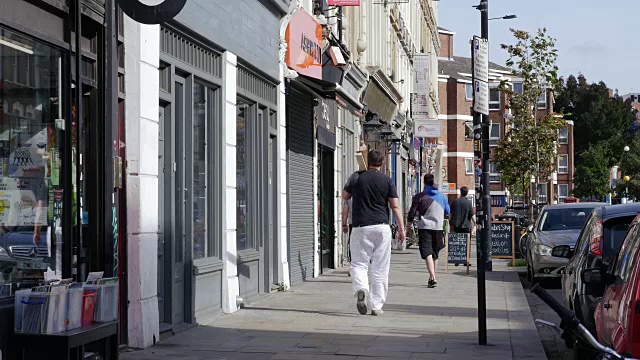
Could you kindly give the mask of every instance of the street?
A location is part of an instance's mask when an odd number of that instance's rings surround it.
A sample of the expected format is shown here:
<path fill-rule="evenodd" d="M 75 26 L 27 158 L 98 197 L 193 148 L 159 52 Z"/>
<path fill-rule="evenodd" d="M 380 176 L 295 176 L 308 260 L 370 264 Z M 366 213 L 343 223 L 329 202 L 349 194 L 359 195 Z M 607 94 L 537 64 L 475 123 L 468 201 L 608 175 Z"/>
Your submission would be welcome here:
<path fill-rule="evenodd" d="M 549 360 L 567 360 L 572 359 L 572 350 L 568 348 L 558 333 L 548 327 L 538 326 L 538 333 L 546 354 Z M 539 319 L 559 324 L 560 319 L 554 311 L 534 294 L 529 291 L 531 287 L 530 283 L 526 279 L 526 273 L 521 273 L 520 277 L 534 319 Z M 559 281 L 554 282 L 548 281 L 543 284 L 546 290 L 557 300 L 562 304 L 562 293 Z"/>

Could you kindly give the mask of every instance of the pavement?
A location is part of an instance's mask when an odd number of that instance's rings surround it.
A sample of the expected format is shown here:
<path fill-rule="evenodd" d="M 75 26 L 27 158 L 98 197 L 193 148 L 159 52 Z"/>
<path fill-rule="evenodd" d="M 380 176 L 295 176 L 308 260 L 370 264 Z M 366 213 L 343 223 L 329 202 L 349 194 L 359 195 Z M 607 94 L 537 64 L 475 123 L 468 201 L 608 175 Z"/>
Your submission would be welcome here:
<path fill-rule="evenodd" d="M 439 288 L 427 289 L 428 277 L 425 266 L 415 249 L 392 254 L 389 294 L 383 316 L 359 315 L 356 310 L 347 269 L 340 269 L 294 287 L 288 291 L 270 294 L 236 313 L 224 315 L 167 339 L 150 348 L 121 354 L 121 359 L 128 360 L 174 359 L 189 360 L 213 359 L 228 360 L 260 359 L 283 360 L 290 359 L 321 360 L 406 359 L 447 360 L 473 358 L 477 360 L 492 359 L 547 360 L 523 288 L 516 272 L 508 270 L 505 263 L 494 262 L 494 272 L 487 274 L 488 334 L 489 346 L 478 346 L 477 293 L 477 282 L 473 266 L 471 275 L 466 275 L 466 268 L 449 266 L 449 274 L 442 273 L 444 269 L 440 265 Z"/>

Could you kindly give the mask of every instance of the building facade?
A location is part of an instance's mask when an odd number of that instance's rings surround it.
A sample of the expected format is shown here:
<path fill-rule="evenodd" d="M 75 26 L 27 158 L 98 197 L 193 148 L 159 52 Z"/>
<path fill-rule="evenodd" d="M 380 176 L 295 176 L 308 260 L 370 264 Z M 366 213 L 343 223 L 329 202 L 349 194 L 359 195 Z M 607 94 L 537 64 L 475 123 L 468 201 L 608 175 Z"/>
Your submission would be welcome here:
<path fill-rule="evenodd" d="M 119 125 L 123 118 L 124 90 L 119 80 L 123 80 L 125 65 L 116 61 L 118 53 L 123 51 L 123 30 L 117 26 L 119 18 L 114 1 L 28 1 L 3 1 L 0 5 L 0 125 L 2 150 L 0 154 L 0 222 L 2 226 L 0 237 L 0 358 L 17 359 L 16 349 L 12 348 L 15 292 L 44 284 L 45 276 L 84 281 L 89 272 L 103 271 L 106 278 L 122 275 L 120 264 L 122 248 L 117 227 L 121 190 L 120 178 L 114 172 L 120 165 L 118 158 Z M 82 50 L 82 56 L 76 56 L 78 47 Z"/>
<path fill-rule="evenodd" d="M 451 184 L 451 189 L 445 189 L 451 201 L 460 195 L 459 189 L 463 186 L 469 187 L 469 199 L 475 203 L 473 131 L 473 91 L 471 77 L 472 58 L 456 56 L 453 51 L 454 32 L 439 27 L 441 42 L 438 77 L 441 109 L 440 118 L 446 122 L 446 129 L 440 139 L 441 143 L 446 144 L 445 178 L 443 182 Z M 538 185 L 539 193 L 538 203 L 544 204 L 562 203 L 564 198 L 571 196 L 573 188 L 574 165 L 573 136 L 573 122 L 567 121 L 567 126 L 559 132 L 556 168 L 549 178 L 541 180 Z M 489 67 L 489 80 L 490 94 L 489 98 L 490 122 L 490 145 L 493 150 L 505 136 L 509 122 L 510 114 L 507 95 L 499 91 L 500 82 L 504 80 L 516 91 L 522 88 L 522 81 L 512 74 L 511 69 L 490 62 Z M 524 196 L 510 193 L 493 163 L 490 163 L 490 188 L 492 200 L 492 215 L 498 215 L 504 212 L 508 206 L 524 206 Z M 550 91 L 546 96 L 539 99 L 537 106 L 538 116 L 553 114 L 553 95 Z"/>
<path fill-rule="evenodd" d="M 125 18 L 127 65 L 126 89 L 131 95 L 126 105 L 127 125 L 127 240 L 129 244 L 128 309 L 129 346 L 145 347 L 185 326 L 206 321 L 220 314 L 235 312 L 243 302 L 250 302 L 289 283 L 286 234 L 286 202 L 281 201 L 286 188 L 284 106 L 281 96 L 279 55 L 280 19 L 288 10 L 289 1 L 216 1 L 188 0 L 183 10 L 172 20 L 160 25 L 142 25 Z"/>

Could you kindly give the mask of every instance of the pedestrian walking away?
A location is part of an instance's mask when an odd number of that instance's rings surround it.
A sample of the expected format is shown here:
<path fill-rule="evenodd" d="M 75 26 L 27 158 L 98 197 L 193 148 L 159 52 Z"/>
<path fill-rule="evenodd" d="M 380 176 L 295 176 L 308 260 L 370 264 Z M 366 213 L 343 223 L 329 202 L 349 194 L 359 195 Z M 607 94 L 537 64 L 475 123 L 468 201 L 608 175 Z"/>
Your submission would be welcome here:
<path fill-rule="evenodd" d="M 423 192 L 415 195 L 412 201 L 412 205 L 408 214 L 407 225 L 408 236 L 412 236 L 412 223 L 417 219 L 420 256 L 425 260 L 427 269 L 429 276 L 428 287 L 434 288 L 438 285 L 436 276 L 438 255 L 440 250 L 444 249 L 443 229 L 445 216 L 450 216 L 450 210 L 447 197 L 438 191 L 434 183 L 434 178 L 433 174 L 427 174 L 424 178 L 425 188 Z"/>
<path fill-rule="evenodd" d="M 464 186 L 460 188 L 461 196 L 452 202 L 451 207 L 451 214 L 450 223 L 452 232 L 459 233 L 471 234 L 472 230 L 472 223 L 475 223 L 474 211 L 471 203 L 467 197 L 469 191 L 468 187 Z"/>
<path fill-rule="evenodd" d="M 370 304 L 372 315 L 383 315 L 382 309 L 387 297 L 391 250 L 390 208 L 395 217 L 399 230 L 399 241 L 404 241 L 404 228 L 403 217 L 399 202 L 397 191 L 390 178 L 379 171 L 384 163 L 385 155 L 377 150 L 373 150 L 368 153 L 367 161 L 368 170 L 350 179 L 344 189 L 342 196 L 345 201 L 352 200 L 352 230 L 350 242 L 350 248 L 352 260 L 350 272 L 352 279 L 353 291 L 356 298 L 356 308 L 361 315 L 366 315 Z M 371 278 L 369 278 L 369 270 L 371 266 Z"/>

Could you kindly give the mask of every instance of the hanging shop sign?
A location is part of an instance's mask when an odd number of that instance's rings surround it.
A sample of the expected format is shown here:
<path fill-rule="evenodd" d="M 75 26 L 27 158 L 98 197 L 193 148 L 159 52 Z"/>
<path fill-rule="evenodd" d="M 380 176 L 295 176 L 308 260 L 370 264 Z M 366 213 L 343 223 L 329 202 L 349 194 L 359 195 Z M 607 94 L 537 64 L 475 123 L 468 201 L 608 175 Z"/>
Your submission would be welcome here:
<path fill-rule="evenodd" d="M 165 0 L 155 5 L 148 5 L 139 0 L 118 0 L 118 5 L 122 8 L 123 12 L 136 21 L 145 24 L 162 24 L 176 17 L 185 6 L 187 0 Z"/>
<path fill-rule="evenodd" d="M 415 125 L 414 136 L 420 138 L 439 138 L 442 134 L 442 126 L 440 120 L 428 120 L 414 119 Z"/>
<path fill-rule="evenodd" d="M 322 26 L 309 14 L 304 9 L 300 9 L 292 18 L 286 30 L 285 39 L 287 46 L 285 61 L 288 67 L 302 75 L 321 80 L 323 78 L 322 57 L 323 59 L 322 42 L 323 38 L 322 31 Z"/>
<path fill-rule="evenodd" d="M 331 6 L 360 6 L 360 0 L 328 0 L 328 5 Z"/>

